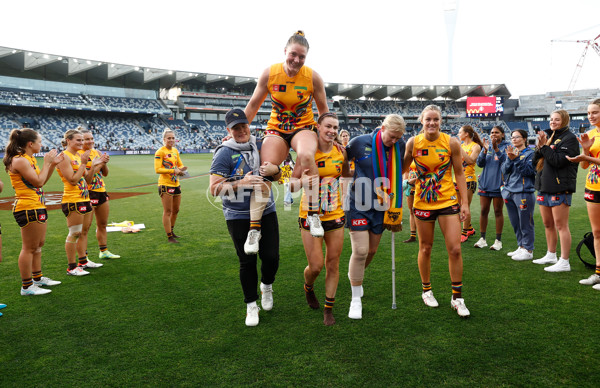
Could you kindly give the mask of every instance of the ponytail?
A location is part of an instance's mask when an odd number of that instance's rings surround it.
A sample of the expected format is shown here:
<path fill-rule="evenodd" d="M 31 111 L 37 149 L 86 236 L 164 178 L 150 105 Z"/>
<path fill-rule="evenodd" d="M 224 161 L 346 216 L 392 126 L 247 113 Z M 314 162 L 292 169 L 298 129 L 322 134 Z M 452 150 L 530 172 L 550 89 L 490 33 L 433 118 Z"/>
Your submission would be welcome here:
<path fill-rule="evenodd" d="M 37 141 L 39 135 L 35 130 L 27 128 L 22 129 L 16 129 L 12 130 L 9 136 L 9 140 L 5 150 L 5 155 L 3 159 L 3 162 L 5 166 L 5 170 L 8 172 L 11 164 L 14 157 L 25 153 L 28 143 Z"/>

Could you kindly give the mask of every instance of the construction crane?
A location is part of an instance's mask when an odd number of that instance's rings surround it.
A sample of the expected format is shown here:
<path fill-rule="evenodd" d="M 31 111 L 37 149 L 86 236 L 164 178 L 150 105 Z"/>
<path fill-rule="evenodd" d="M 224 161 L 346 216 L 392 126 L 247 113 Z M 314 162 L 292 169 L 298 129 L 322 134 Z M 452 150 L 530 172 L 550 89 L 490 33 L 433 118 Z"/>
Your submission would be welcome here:
<path fill-rule="evenodd" d="M 581 56 L 580 57 L 573 75 L 569 84 L 568 91 L 572 93 L 574 89 L 583 65 L 587 53 L 590 46 L 600 57 L 600 34 L 593 39 L 589 40 L 551 40 L 551 42 L 564 42 L 585 43 L 585 47 Z"/>

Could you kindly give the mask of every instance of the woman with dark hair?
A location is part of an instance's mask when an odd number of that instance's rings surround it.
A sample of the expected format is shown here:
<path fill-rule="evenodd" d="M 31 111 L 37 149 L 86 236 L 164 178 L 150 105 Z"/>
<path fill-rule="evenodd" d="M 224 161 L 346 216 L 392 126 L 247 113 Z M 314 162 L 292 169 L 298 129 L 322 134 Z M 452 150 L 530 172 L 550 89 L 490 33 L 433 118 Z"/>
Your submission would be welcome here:
<path fill-rule="evenodd" d="M 596 254 L 596 266 L 595 273 L 590 276 L 586 279 L 582 279 L 579 283 L 585 285 L 592 285 L 595 290 L 600 290 L 600 99 L 596 99 L 588 105 L 588 120 L 593 128 L 581 135 L 579 140 L 583 149 L 583 153 L 573 158 L 567 157 L 571 162 L 580 163 L 581 167 L 585 169 L 591 166 L 590 170 L 587 175 L 586 181 L 584 198 L 586 202 L 588 214 L 594 238 L 594 246 Z"/>
<path fill-rule="evenodd" d="M 318 309 L 320 306 L 314 291 L 314 283 L 325 265 L 326 269 L 325 290 L 324 324 L 328 326 L 335 324 L 335 319 L 332 314 L 339 278 L 339 261 L 343 246 L 345 216 L 342 207 L 340 177 L 349 175 L 349 167 L 346 152 L 338 149 L 335 144 L 338 135 L 339 123 L 336 115 L 328 112 L 320 116 L 317 124 L 318 136 L 318 148 L 315 157 L 318 166 L 320 183 L 320 205 L 319 212 L 325 233 L 323 238 L 315 238 L 311 236 L 306 219 L 307 212 L 302 205 L 306 200 L 306 195 L 302 196 L 299 217 L 299 222 L 303 244 L 308 263 L 304 271 L 304 287 L 307 303 L 312 309 Z M 301 180 L 308 179 L 307 171 L 294 170 L 293 178 L 301 178 L 290 183 L 292 191 L 300 190 Z M 323 253 L 323 243 L 325 243 L 325 257 Z"/>
<path fill-rule="evenodd" d="M 13 207 L 13 215 L 21 230 L 22 245 L 18 261 L 19 268 L 22 282 L 21 295 L 39 295 L 50 293 L 52 290 L 40 288 L 42 286 L 52 286 L 62 283 L 43 276 L 41 259 L 43 246 L 45 241 L 47 214 L 42 186 L 50 179 L 56 165 L 64 158 L 53 149 L 44 155 L 44 162 L 41 172 L 38 166 L 34 154 L 39 153 L 42 145 L 41 136 L 34 130 L 26 128 L 13 130 L 10 135 L 4 158 L 5 169 L 9 174 L 16 198 Z"/>
<path fill-rule="evenodd" d="M 572 242 L 569 226 L 569 212 L 573 193 L 576 191 L 576 181 L 578 169 L 577 164 L 571 163 L 567 157 L 573 157 L 579 155 L 579 143 L 576 136 L 569 130 L 569 113 L 564 110 L 556 110 L 550 116 L 550 131 L 548 135 L 544 130 L 538 133 L 537 145 L 533 160 L 533 164 L 537 171 L 535 182 L 535 187 L 538 191 L 537 202 L 545 229 L 547 248 L 546 256 L 532 261 L 537 264 L 553 264 L 543 269 L 549 272 L 570 272 L 569 254 Z M 561 255 L 558 259 L 556 253 L 558 240 L 557 233 L 560 240 Z"/>
<path fill-rule="evenodd" d="M 107 229 L 109 210 L 109 198 L 103 178 L 107 176 L 109 171 L 107 166 L 108 156 L 106 153 L 107 162 L 102 164 L 102 166 L 94 175 L 91 182 L 88 185 L 90 200 L 96 220 L 96 236 L 99 246 L 99 259 L 115 259 L 121 257 L 108 251 L 107 244 Z M 91 171 L 93 161 L 103 155 L 94 148 L 94 136 L 90 130 L 84 129 L 81 130 L 84 140 L 82 149 L 78 151 L 81 154 L 89 150 L 90 154 L 86 168 Z M 92 222 L 94 216 L 91 216 L 88 224 L 84 224 L 81 237 L 83 243 L 87 248 L 88 236 L 88 232 Z"/>
<path fill-rule="evenodd" d="M 266 311 L 273 309 L 273 285 L 279 264 L 279 231 L 275 205 L 272 193 L 268 190 L 261 173 L 279 179 L 279 167 L 270 163 L 260 164 L 259 145 L 255 136 L 251 135 L 249 123 L 241 109 L 231 109 L 225 116 L 227 130 L 231 138 L 219 145 L 215 150 L 210 170 L 210 194 L 222 197 L 222 208 L 228 230 L 235 247 L 239 262 L 239 277 L 246 305 L 246 314 L 245 325 L 250 326 L 259 325 L 259 312 L 257 287 L 259 278 L 257 268 L 257 258 L 261 260 L 260 273 L 261 308 Z M 250 226 L 249 220 L 251 212 L 251 191 L 261 190 L 263 196 L 267 194 L 265 207 L 261 220 L 265 236 L 258 244 L 259 248 L 257 253 L 248 254 L 245 244 Z"/>
<path fill-rule="evenodd" d="M 494 244 L 489 249 L 498 251 L 502 249 L 502 243 L 501 238 L 504 222 L 503 210 L 504 202 L 501 195 L 501 187 L 503 183 L 501 167 L 506 157 L 505 150 L 509 143 L 505 141 L 504 129 L 499 126 L 494 126 L 490 132 L 491 145 L 485 138 L 483 149 L 477 160 L 477 164 L 482 170 L 479 179 L 479 187 L 478 194 L 480 198 L 480 239 L 473 245 L 477 248 L 483 248 L 488 246 L 486 240 L 486 234 L 488 223 L 488 216 L 492 203 L 494 209 L 496 233 Z"/>
<path fill-rule="evenodd" d="M 166 129 L 163 133 L 163 146 L 155 152 L 154 168 L 156 173 L 159 174 L 158 185 L 158 191 L 163 208 L 162 223 L 169 243 L 178 243 L 177 236 L 174 232 L 174 228 L 180 207 L 181 201 L 181 189 L 179 177 L 184 175 L 187 167 L 183 165 L 179 155 L 179 151 L 175 147 L 175 135 L 174 131 L 170 129 Z"/>
<path fill-rule="evenodd" d="M 475 173 L 475 165 L 483 145 L 479 136 L 470 125 L 462 126 L 457 134 L 461 142 L 461 152 L 463 163 L 462 163 L 467 186 L 467 191 L 466 195 L 469 208 L 471 204 L 473 196 L 477 188 L 477 177 Z M 461 236 L 461 243 L 466 242 L 470 236 L 474 235 L 475 231 L 471 223 L 470 212 L 469 215 L 463 222 L 463 226 Z M 461 196 L 466 194 L 459 192 L 457 192 L 459 196 L 459 204 L 461 201 Z"/>
<path fill-rule="evenodd" d="M 266 96 L 270 95 L 272 103 L 272 112 L 265 131 L 265 135 L 260 154 L 262 163 L 268 162 L 278 166 L 284 161 L 289 152 L 290 147 L 296 151 L 297 155 L 296 163 L 301 172 L 307 169 L 310 176 L 318 176 L 318 171 L 314 157 L 317 147 L 316 124 L 312 108 L 314 99 L 320 116 L 328 111 L 324 84 L 321 77 L 304 63 L 310 46 L 302 31 L 298 31 L 289 38 L 284 50 L 286 61 L 267 67 L 260 76 L 253 94 L 245 109 L 245 114 L 249 122 L 253 121 Z M 311 233 L 314 237 L 322 237 L 324 233 L 318 214 L 318 187 L 311 184 L 306 188 L 308 217 L 307 218 Z M 252 254 L 257 252 L 261 226 L 260 221 L 264 206 L 251 199 L 252 212 L 251 227 L 248 237 L 253 242 L 247 244 Z"/>
<path fill-rule="evenodd" d="M 67 224 L 69 232 L 65 243 L 65 247 L 68 263 L 67 275 L 82 276 L 90 274 L 84 269 L 100 267 L 104 264 L 96 263 L 88 259 L 86 252 L 88 247 L 80 237 L 83 229 L 83 225 L 89 223 L 92 216 L 92 208 L 89 195 L 88 186 L 94 175 L 108 160 L 106 153 L 92 162 L 92 167 L 89 171 L 85 167 L 89 158 L 90 152 L 78 153 L 83 147 L 83 134 L 77 130 L 67 130 L 62 141 L 64 158 L 57 164 L 57 170 L 63 182 L 62 210 L 67 218 Z"/>
<path fill-rule="evenodd" d="M 418 265 L 422 283 L 422 298 L 426 306 L 434 308 L 440 306 L 432 293 L 431 278 L 431 261 L 435 227 L 437 220 L 444 238 L 447 251 L 452 293 L 451 307 L 461 317 L 468 317 L 470 313 L 462 296 L 462 286 L 463 264 L 461 246 L 460 222 L 465 220 L 470 212 L 466 196 L 461 196 L 462 204 L 458 202 L 456 189 L 451 175 L 454 170 L 458 190 L 463 193 L 468 192 L 462 164 L 463 155 L 458 140 L 449 136 L 441 131 L 442 112 L 437 105 L 428 105 L 422 112 L 419 118 L 423 128 L 420 134 L 408 140 L 403 163 L 405 173 L 414 159 L 417 170 L 417 180 L 415 186 L 415 198 L 413 210 L 415 214 L 419 244 Z"/>
<path fill-rule="evenodd" d="M 527 147 L 527 132 L 520 129 L 512 132 L 511 137 L 512 144 L 506 147 L 506 157 L 501 168 L 505 183 L 502 195 L 505 201 L 509 219 L 513 227 L 517 240 L 518 246 L 516 250 L 508 253 L 515 261 L 531 260 L 533 256 L 535 234 L 533 217 L 535 204 L 535 170 L 532 163 L 534 151 Z"/>

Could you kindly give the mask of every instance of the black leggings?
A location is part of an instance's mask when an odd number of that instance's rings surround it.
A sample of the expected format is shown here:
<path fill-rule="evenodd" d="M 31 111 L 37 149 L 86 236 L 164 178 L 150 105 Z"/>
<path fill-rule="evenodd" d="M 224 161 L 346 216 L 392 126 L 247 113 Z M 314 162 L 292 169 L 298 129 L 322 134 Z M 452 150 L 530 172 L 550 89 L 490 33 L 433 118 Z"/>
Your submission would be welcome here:
<path fill-rule="evenodd" d="M 244 302 L 249 303 L 258 300 L 257 286 L 258 284 L 257 261 L 257 255 L 246 255 L 244 251 L 244 244 L 246 240 L 250 224 L 249 218 L 243 220 L 226 220 L 227 226 L 238 256 L 240 265 L 240 279 L 244 295 Z M 279 265 L 279 235 L 277 214 L 274 212 L 262 217 L 261 233 L 262 235 L 259 245 L 259 255 L 261 260 L 261 282 L 265 284 L 273 284 Z"/>

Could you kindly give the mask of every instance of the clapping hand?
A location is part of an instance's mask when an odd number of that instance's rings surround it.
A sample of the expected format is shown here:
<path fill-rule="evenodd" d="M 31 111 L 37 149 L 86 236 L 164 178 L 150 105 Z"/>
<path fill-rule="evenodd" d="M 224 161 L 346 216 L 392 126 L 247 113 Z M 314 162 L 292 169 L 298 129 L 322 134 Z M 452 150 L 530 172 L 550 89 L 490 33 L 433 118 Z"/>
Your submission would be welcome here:
<path fill-rule="evenodd" d="M 510 145 L 506 147 L 506 153 L 509 159 L 512 160 L 513 160 L 519 156 L 519 150 L 516 148 Z"/>
<path fill-rule="evenodd" d="M 590 149 L 594 142 L 594 139 L 590 138 L 588 134 L 587 133 L 583 133 L 579 138 L 578 136 L 578 140 L 584 150 L 584 152 L 589 153 L 589 149 Z"/>

